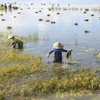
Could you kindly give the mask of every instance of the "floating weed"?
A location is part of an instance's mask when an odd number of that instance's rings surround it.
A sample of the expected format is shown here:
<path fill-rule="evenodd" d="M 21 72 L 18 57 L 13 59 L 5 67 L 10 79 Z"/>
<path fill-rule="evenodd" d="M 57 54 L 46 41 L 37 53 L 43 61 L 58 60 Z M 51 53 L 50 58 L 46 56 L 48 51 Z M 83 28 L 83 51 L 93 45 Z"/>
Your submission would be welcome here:
<path fill-rule="evenodd" d="M 91 31 L 85 30 L 84 33 L 89 33 Z"/>
<path fill-rule="evenodd" d="M 9 30 L 13 28 L 11 26 L 7 26 L 8 31 Z"/>
<path fill-rule="evenodd" d="M 41 19 L 40 17 L 39 21 L 43 21 L 42 17 Z"/>
<path fill-rule="evenodd" d="M 3 16 L 3 14 L 0 14 L 0 16 Z"/>
<path fill-rule="evenodd" d="M 84 51 L 88 52 L 93 50 L 90 48 L 86 48 L 85 47 Z"/>
<path fill-rule="evenodd" d="M 100 57 L 100 53 L 95 53 L 93 54 L 97 57 Z"/>
<path fill-rule="evenodd" d="M 94 16 L 94 14 L 91 14 L 91 16 Z"/>
<path fill-rule="evenodd" d="M 2 19 L 2 21 L 5 21 L 5 19 Z"/>

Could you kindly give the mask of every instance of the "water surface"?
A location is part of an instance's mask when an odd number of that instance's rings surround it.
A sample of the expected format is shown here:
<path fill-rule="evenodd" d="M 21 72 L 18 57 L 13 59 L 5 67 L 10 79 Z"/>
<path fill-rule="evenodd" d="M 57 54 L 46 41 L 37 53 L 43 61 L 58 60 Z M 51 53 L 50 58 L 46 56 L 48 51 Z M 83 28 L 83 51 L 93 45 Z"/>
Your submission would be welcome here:
<path fill-rule="evenodd" d="M 17 10 L 9 10 L 9 9 L 2 11 L 0 11 L 0 14 L 3 14 L 3 16 L 0 16 L 0 31 L 1 31 L 5 34 L 9 33 L 9 32 L 13 33 L 18 36 L 26 38 L 30 33 L 31 35 L 35 32 L 39 33 L 38 34 L 39 39 L 36 41 L 28 41 L 24 43 L 24 48 L 23 52 L 24 52 L 35 55 L 41 55 L 44 63 L 51 62 L 52 62 L 53 58 L 53 54 L 50 55 L 50 58 L 46 59 L 46 55 L 52 48 L 52 46 L 54 42 L 59 41 L 63 44 L 64 44 L 64 48 L 68 50 L 69 49 L 73 49 L 72 55 L 72 59 L 77 61 L 81 66 L 90 66 L 94 68 L 99 68 L 100 63 L 100 59 L 94 56 L 94 53 L 99 52 L 100 52 L 100 27 L 99 29 L 100 23 L 100 7 L 95 5 L 96 6 L 83 6 L 73 5 L 63 4 L 65 3 L 58 5 L 56 2 L 53 6 L 53 3 L 43 3 L 38 2 L 38 3 L 24 2 L 22 2 L 14 4 L 20 8 Z M 66 63 L 65 53 L 63 53 L 63 62 Z M 9 29 L 8 31 L 7 26 L 11 26 L 12 28 L 10 31 Z M 43 21 L 39 21 L 39 19 L 43 19 Z M 51 22 L 46 22 L 46 20 L 48 20 Z M 52 7 L 52 9 L 50 10 L 48 9 Z M 95 16 L 91 16 L 92 13 Z M 2 21 L 2 19 L 5 19 L 5 21 Z M 76 22 L 79 25 L 75 25 Z M 88 21 L 84 21 L 87 19 L 88 19 Z M 56 23 L 51 23 L 53 21 Z M 88 11 L 84 10 L 87 9 L 88 9 Z M 49 14 L 50 16 L 47 15 Z M 84 32 L 87 31 L 89 32 Z"/>

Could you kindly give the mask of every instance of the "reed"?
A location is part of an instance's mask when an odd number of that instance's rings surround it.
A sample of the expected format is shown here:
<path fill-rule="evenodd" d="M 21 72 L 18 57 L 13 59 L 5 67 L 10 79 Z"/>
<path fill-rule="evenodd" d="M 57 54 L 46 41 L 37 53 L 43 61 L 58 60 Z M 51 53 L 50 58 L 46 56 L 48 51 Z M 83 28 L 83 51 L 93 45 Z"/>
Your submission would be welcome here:
<path fill-rule="evenodd" d="M 39 39 L 38 32 L 35 32 L 31 34 L 28 34 L 28 40 L 31 41 L 38 41 Z"/>

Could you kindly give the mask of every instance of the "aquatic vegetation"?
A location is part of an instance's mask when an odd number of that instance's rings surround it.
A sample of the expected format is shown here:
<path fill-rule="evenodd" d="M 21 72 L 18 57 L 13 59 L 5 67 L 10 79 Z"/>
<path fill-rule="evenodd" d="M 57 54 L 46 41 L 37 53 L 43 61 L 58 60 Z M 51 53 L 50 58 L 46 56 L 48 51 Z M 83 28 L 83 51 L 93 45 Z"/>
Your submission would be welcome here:
<path fill-rule="evenodd" d="M 91 31 L 85 30 L 84 33 L 89 33 Z"/>
<path fill-rule="evenodd" d="M 69 64 L 73 64 L 78 62 L 75 60 L 68 60 L 67 63 Z"/>
<path fill-rule="evenodd" d="M 4 37 L 4 35 L 1 31 L 0 34 L 0 38 Z"/>
<path fill-rule="evenodd" d="M 43 21 L 44 20 L 40 18 L 39 21 Z"/>
<path fill-rule="evenodd" d="M 66 58 L 68 59 L 71 58 L 72 50 L 73 49 L 69 49 L 66 54 Z"/>
<path fill-rule="evenodd" d="M 77 26 L 79 24 L 77 23 L 73 24 Z"/>
<path fill-rule="evenodd" d="M 2 19 L 2 21 L 5 21 L 5 19 Z"/>
<path fill-rule="evenodd" d="M 46 20 L 46 22 L 50 22 L 50 20 Z"/>
<path fill-rule="evenodd" d="M 91 16 L 94 16 L 94 14 L 91 14 Z"/>
<path fill-rule="evenodd" d="M 39 32 L 35 32 L 31 34 L 28 34 L 28 39 L 27 37 L 28 41 L 38 41 L 39 40 L 38 33 Z"/>
<path fill-rule="evenodd" d="M 34 13 L 39 13 L 37 11 Z"/>
<path fill-rule="evenodd" d="M 89 9 L 87 8 L 85 8 L 85 11 L 89 11 Z"/>
<path fill-rule="evenodd" d="M 47 16 L 50 16 L 50 14 L 47 14 Z"/>
<path fill-rule="evenodd" d="M 0 98 L 14 97 L 19 98 L 19 100 L 22 98 L 24 99 L 26 97 L 28 98 L 35 94 L 39 94 L 54 93 L 65 93 L 73 95 L 78 93 L 82 93 L 83 94 L 87 93 L 87 94 L 91 92 L 91 93 L 95 92 L 100 89 L 100 78 L 96 71 L 91 71 L 89 67 L 77 68 L 78 69 L 69 68 L 65 68 L 54 66 L 52 69 L 46 65 L 43 65 L 41 62 L 41 57 L 39 56 L 34 56 L 22 53 L 18 51 L 14 50 L 9 50 L 11 51 L 4 49 L 0 49 L 1 54 L 0 57 L 0 63 L 2 62 L 6 62 L 5 65 L 0 68 L 0 88 L 1 86 L 0 94 L 1 92 Z M 35 100 L 35 98 L 32 99 Z M 2 98 L 1 100 L 3 100 Z M 41 100 L 40 98 L 39 100 Z"/>
<path fill-rule="evenodd" d="M 15 10 L 18 10 L 18 7 L 17 6 L 13 6 L 14 11 Z"/>
<path fill-rule="evenodd" d="M 90 20 L 88 19 L 83 20 L 88 22 Z"/>
<path fill-rule="evenodd" d="M 84 11 L 84 14 L 86 14 L 86 11 Z"/>
<path fill-rule="evenodd" d="M 4 10 L 6 9 L 2 6 L 0 6 L 0 10 Z"/>
<path fill-rule="evenodd" d="M 13 17 L 16 18 L 16 16 Z"/>
<path fill-rule="evenodd" d="M 20 12 L 17 13 L 20 14 Z"/>
<path fill-rule="evenodd" d="M 84 51 L 88 52 L 93 50 L 90 48 L 86 48 L 85 47 Z"/>
<path fill-rule="evenodd" d="M 73 92 L 74 93 L 79 91 L 82 92 L 80 91 L 84 90 L 82 91 L 87 90 L 87 94 L 89 91 L 95 91 L 96 89 L 100 89 L 99 83 L 100 85 L 100 80 L 99 80 L 100 78 L 95 74 L 93 74 L 89 72 L 85 73 L 87 72 L 84 72 L 80 73 L 81 74 L 75 76 L 73 75 L 68 78 L 64 77 L 66 78 L 60 78 L 62 77 L 58 78 L 49 78 L 43 81 L 33 81 L 27 82 L 24 86 L 24 91 L 23 91 L 25 94 L 27 87 L 28 89 L 32 94 L 32 91 L 36 93 L 42 93 L 40 92 L 45 93 L 49 93 L 53 92 L 52 93 L 56 92 L 56 93 L 58 92 L 63 93 L 67 93 L 65 92 L 69 93 Z M 29 94 L 28 90 L 27 93 Z M 23 89 L 22 87 L 21 91 Z"/>
<path fill-rule="evenodd" d="M 8 31 L 9 30 L 13 28 L 11 26 L 7 26 Z"/>
<path fill-rule="evenodd" d="M 95 56 L 100 57 L 100 53 L 94 53 Z"/>
<path fill-rule="evenodd" d="M 4 95 L 2 94 L 0 94 L 0 100 L 4 100 Z"/>
<path fill-rule="evenodd" d="M 43 39 L 44 41 L 48 41 L 49 39 L 49 38 L 48 34 L 44 34 Z"/>
<path fill-rule="evenodd" d="M 55 24 L 56 22 L 55 21 L 51 21 L 51 24 Z"/>
<path fill-rule="evenodd" d="M 57 13 L 58 16 L 60 13 Z"/>
<path fill-rule="evenodd" d="M 0 16 L 3 16 L 3 14 L 0 14 Z"/>

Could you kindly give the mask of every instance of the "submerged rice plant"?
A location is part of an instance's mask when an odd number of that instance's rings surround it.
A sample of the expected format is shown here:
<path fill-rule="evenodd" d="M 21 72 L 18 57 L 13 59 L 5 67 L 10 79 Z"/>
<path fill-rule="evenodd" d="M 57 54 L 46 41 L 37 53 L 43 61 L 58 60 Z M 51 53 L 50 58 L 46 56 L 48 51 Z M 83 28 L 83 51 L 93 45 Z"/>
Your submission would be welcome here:
<path fill-rule="evenodd" d="M 26 97 L 28 98 L 35 94 L 39 94 L 54 93 L 65 93 L 69 94 L 86 93 L 92 93 L 98 91 L 96 90 L 100 90 L 100 78 L 96 71 L 96 74 L 95 71 L 91 71 L 90 68 L 86 67 L 74 69 L 72 68 L 64 68 L 64 69 L 60 67 L 54 66 L 52 69 L 46 65 L 43 65 L 41 62 L 41 57 L 39 56 L 34 56 L 26 54 L 24 54 L 18 51 L 15 50 L 11 51 L 13 50 L 0 49 L 1 54 L 0 57 L 0 63 L 3 62 L 7 62 L 4 66 L 0 68 L 0 88 L 1 88 L 0 92 L 2 95 L 0 97 L 5 98 L 9 97 L 8 96 L 12 98 L 17 97 L 15 98 L 22 97 Z"/>
<path fill-rule="evenodd" d="M 4 10 L 6 9 L 2 6 L 0 6 L 0 10 Z"/>
<path fill-rule="evenodd" d="M 35 32 L 32 34 L 28 34 L 28 40 L 31 41 L 38 41 L 39 40 L 38 33 L 39 32 Z"/>

